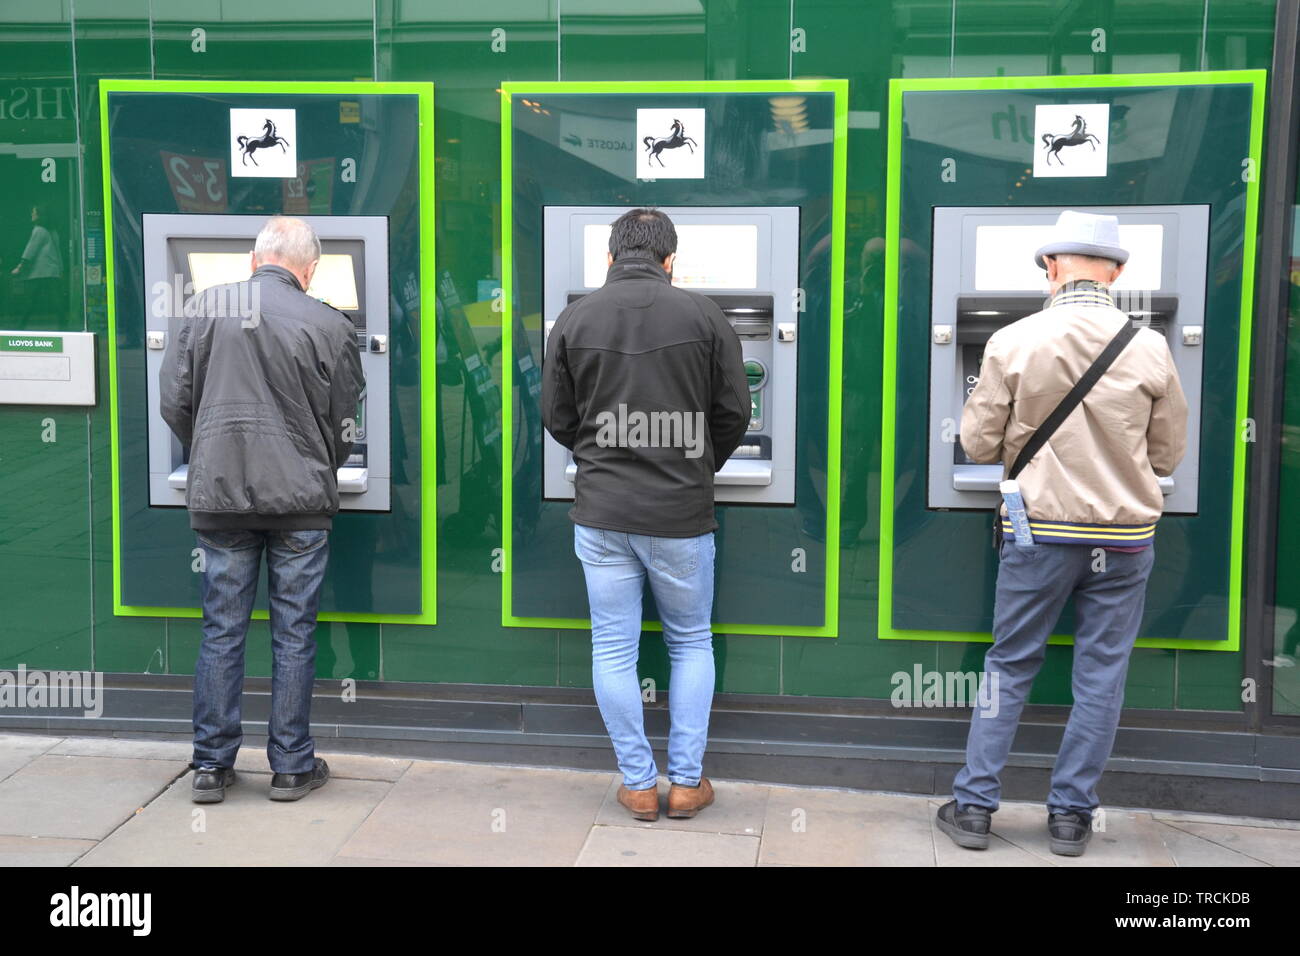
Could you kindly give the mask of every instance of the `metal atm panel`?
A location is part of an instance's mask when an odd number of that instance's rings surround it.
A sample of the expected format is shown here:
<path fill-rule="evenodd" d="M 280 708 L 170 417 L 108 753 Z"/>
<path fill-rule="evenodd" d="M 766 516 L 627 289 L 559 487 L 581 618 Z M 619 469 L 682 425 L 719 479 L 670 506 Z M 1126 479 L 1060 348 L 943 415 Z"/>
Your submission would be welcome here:
<path fill-rule="evenodd" d="M 248 257 L 266 216 L 173 214 L 144 214 L 143 219 L 145 292 L 151 306 L 147 311 L 146 377 L 148 406 L 149 505 L 185 507 L 188 449 L 182 447 L 160 415 L 159 376 L 167 342 L 179 329 L 185 300 L 216 283 L 248 278 Z M 332 274 L 339 280 L 333 305 L 354 321 L 366 384 L 358 410 L 357 440 L 349 461 L 338 469 L 341 511 L 388 511 L 391 503 L 390 407 L 388 347 L 389 319 L 388 220 L 379 216 L 304 217 L 320 238 L 322 257 L 311 291 L 319 293 Z M 196 261 L 195 255 L 215 257 Z"/>
<path fill-rule="evenodd" d="M 709 296 L 720 306 L 740 338 L 751 391 L 751 422 L 743 442 L 714 477 L 716 502 L 788 505 L 795 502 L 795 447 L 799 312 L 797 307 L 799 224 L 799 207 L 657 207 L 671 218 L 680 238 L 673 283 Z M 604 284 L 610 223 L 633 207 L 591 206 L 549 206 L 544 209 L 543 353 L 551 329 L 565 306 Z M 571 453 L 546 433 L 544 437 L 543 497 L 548 500 L 573 500 L 577 467 Z"/>
<path fill-rule="evenodd" d="M 1033 252 L 1046 241 L 1045 235 L 1065 207 L 938 207 L 934 208 L 931 319 L 927 508 L 991 510 L 1001 502 L 997 489 L 1003 466 L 974 464 L 965 455 L 958 440 L 962 407 L 978 380 L 984 344 L 997 329 L 1044 308 L 1048 296 L 1045 275 L 1033 261 Z M 1165 205 L 1161 206 L 1068 207 L 1119 218 L 1122 242 L 1131 252 L 1130 260 L 1113 290 L 1118 307 L 1165 335 L 1189 405 L 1187 452 L 1172 476 L 1160 479 L 1167 514 L 1197 513 L 1203 352 L 1209 207 L 1204 205 Z"/>

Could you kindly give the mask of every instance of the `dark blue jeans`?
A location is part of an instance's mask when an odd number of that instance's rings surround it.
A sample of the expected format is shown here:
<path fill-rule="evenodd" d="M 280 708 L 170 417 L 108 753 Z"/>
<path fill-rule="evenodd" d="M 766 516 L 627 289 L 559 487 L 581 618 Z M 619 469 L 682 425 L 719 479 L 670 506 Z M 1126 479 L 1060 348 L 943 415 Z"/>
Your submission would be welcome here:
<path fill-rule="evenodd" d="M 272 772 L 296 774 L 313 770 L 314 742 L 310 732 L 310 709 L 316 657 L 315 632 L 319 594 L 328 559 L 328 532 L 323 530 L 293 531 L 196 531 L 204 562 L 202 579 L 203 637 L 195 670 L 193 766 L 233 767 L 243 738 L 240 705 L 244 677 L 245 643 L 260 573 L 262 551 L 266 549 L 273 658 L 271 710 L 267 754 Z"/>
<path fill-rule="evenodd" d="M 1047 641 L 1068 598 L 1074 596 L 1076 616 L 1072 670 L 1073 702 L 1053 771 L 1047 805 L 1051 813 L 1074 811 L 1090 815 L 1099 805 L 1096 788 L 1112 750 L 1121 714 L 1129 660 L 1142 620 L 1147 582 L 1155 560 L 1152 546 L 1137 552 L 1103 552 L 1088 545 L 1038 544 L 1026 548 L 1004 540 L 1001 544 L 993 627 L 994 643 L 985 656 L 984 672 L 995 692 L 988 710 L 974 709 L 968 736 L 966 762 L 954 780 L 953 793 L 959 804 L 997 810 L 1000 802 L 1000 776 L 1011 751 L 1022 710 L 1044 657 Z"/>

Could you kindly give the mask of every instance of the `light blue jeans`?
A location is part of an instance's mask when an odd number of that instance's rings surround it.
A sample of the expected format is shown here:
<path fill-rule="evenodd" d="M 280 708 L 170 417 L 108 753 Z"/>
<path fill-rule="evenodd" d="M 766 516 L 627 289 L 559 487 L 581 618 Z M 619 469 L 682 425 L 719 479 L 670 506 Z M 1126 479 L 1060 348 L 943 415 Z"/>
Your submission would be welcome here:
<path fill-rule="evenodd" d="M 591 612 L 593 652 L 593 682 L 598 705 L 611 739 L 625 787 L 644 790 L 656 785 L 658 770 L 644 730 L 642 694 L 637 671 L 644 583 L 648 579 L 663 625 L 663 635 L 670 658 L 668 777 L 672 783 L 688 786 L 699 785 L 715 680 L 711 625 L 715 547 L 713 533 L 687 538 L 646 536 L 575 525 L 575 552 L 583 564 Z"/>

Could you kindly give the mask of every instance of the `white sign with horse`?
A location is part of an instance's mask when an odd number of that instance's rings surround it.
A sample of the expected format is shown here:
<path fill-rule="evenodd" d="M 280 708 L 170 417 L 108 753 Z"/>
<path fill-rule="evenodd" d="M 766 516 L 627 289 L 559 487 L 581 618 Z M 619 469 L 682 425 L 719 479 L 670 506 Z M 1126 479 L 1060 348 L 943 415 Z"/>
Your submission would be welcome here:
<path fill-rule="evenodd" d="M 292 178 L 298 176 L 296 150 L 296 110 L 290 109 L 231 108 L 230 112 L 231 162 L 231 176 L 238 177 Z"/>
<path fill-rule="evenodd" d="M 1035 123 L 1033 176 L 1038 177 L 1103 177 L 1107 175 L 1110 132 L 1110 104 L 1040 104 L 1035 106 Z"/>
<path fill-rule="evenodd" d="M 636 175 L 638 179 L 701 179 L 705 177 L 705 143 L 706 110 L 702 108 L 676 109 L 651 108 L 637 110 L 636 133 L 637 144 Z"/>

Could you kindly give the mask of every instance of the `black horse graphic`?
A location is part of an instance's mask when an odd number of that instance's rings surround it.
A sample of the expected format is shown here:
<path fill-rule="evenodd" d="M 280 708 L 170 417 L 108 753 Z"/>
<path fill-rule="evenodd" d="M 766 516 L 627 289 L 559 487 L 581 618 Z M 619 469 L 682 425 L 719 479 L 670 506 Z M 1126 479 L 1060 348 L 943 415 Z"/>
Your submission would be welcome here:
<path fill-rule="evenodd" d="M 660 153 L 666 149 L 674 149 L 686 145 L 692 154 L 698 143 L 693 139 L 684 135 L 684 126 L 681 121 L 674 119 L 671 125 L 671 132 L 668 137 L 657 139 L 648 135 L 643 138 L 645 148 L 651 159 L 658 159 L 660 166 L 664 166 Z"/>
<path fill-rule="evenodd" d="M 263 134 L 260 138 L 252 139 L 242 135 L 235 138 L 242 151 L 240 163 L 246 166 L 248 160 L 252 160 L 254 166 L 259 165 L 252 153 L 259 148 L 267 148 L 274 145 L 280 145 L 283 153 L 289 144 L 287 140 L 277 134 L 275 124 L 268 118 L 264 122 Z"/>
<path fill-rule="evenodd" d="M 1087 142 L 1094 152 L 1100 141 L 1094 134 L 1086 132 L 1086 124 L 1082 116 L 1076 114 L 1071 132 L 1065 135 L 1059 136 L 1049 133 L 1044 133 L 1041 138 L 1044 144 L 1044 149 L 1048 152 L 1046 163 L 1050 166 L 1051 158 L 1055 156 L 1059 165 L 1064 165 L 1060 152 L 1063 147 L 1079 145 Z"/>

